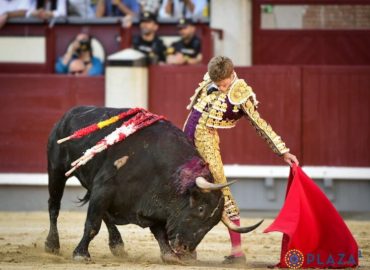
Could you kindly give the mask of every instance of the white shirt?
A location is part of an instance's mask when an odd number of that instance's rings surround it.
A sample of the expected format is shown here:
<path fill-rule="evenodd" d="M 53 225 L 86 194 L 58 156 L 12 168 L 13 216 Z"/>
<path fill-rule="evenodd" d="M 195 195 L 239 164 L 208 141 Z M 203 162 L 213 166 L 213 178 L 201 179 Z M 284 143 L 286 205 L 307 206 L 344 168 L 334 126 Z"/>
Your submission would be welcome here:
<path fill-rule="evenodd" d="M 157 14 L 160 7 L 161 6 L 160 1 L 161 0 L 138 0 L 138 1 L 140 5 L 142 10 L 140 11 L 145 12 L 145 11 L 150 12 L 156 14 Z"/>
<path fill-rule="evenodd" d="M 28 10 L 30 6 L 30 1 L 28 0 L 9 0 L 11 1 L 4 0 L 0 0 L 0 15 L 5 14 L 3 13 L 10 12 L 20 10 Z"/>
<path fill-rule="evenodd" d="M 91 1 L 89 0 L 69 0 L 69 9 L 72 8 L 74 12 L 78 14 L 78 16 L 85 18 L 91 18 L 95 17 L 95 14 L 91 6 Z"/>
<path fill-rule="evenodd" d="M 166 13 L 165 8 L 168 2 L 168 0 L 164 0 L 161 7 L 159 11 L 159 17 L 162 18 L 174 18 L 179 19 L 183 17 L 184 2 L 179 0 L 173 0 L 173 11 L 174 15 L 168 14 Z M 195 19 L 200 18 L 205 18 L 205 14 L 204 13 L 205 9 L 207 9 L 207 0 L 192 0 L 192 1 L 194 5 L 194 12 L 192 12 L 187 8 L 186 7 L 185 16 L 187 18 L 191 18 Z"/>
<path fill-rule="evenodd" d="M 56 17 L 60 17 L 67 16 L 66 7 L 66 0 L 57 0 L 57 4 L 56 8 L 57 9 L 52 11 L 54 19 Z M 30 17 L 32 12 L 36 10 L 37 8 L 37 0 L 31 0 L 31 5 L 26 14 L 26 17 Z M 47 5 L 46 10 L 51 10 L 51 2 L 49 1 Z"/>

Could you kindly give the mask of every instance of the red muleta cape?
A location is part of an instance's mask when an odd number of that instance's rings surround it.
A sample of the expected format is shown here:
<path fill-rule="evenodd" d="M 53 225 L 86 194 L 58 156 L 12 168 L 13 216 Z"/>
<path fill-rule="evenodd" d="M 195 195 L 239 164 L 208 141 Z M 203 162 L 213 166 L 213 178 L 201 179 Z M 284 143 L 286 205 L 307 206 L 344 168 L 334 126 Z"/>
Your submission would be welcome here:
<path fill-rule="evenodd" d="M 297 165 L 291 168 L 286 194 L 286 200 L 279 214 L 275 220 L 264 232 L 266 233 L 274 231 L 282 232 L 283 234 L 280 263 L 276 267 L 287 268 L 339 268 L 354 267 L 358 266 L 358 246 L 354 238 L 338 212 L 317 185 Z"/>

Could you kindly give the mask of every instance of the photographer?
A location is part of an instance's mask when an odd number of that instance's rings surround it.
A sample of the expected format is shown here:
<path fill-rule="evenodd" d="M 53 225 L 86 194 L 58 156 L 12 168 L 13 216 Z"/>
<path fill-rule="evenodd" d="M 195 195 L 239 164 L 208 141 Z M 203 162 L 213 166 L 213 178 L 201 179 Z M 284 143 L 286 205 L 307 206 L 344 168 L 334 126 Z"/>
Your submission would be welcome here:
<path fill-rule="evenodd" d="M 77 35 L 71 46 L 67 50 L 64 56 L 58 58 L 55 68 L 57 73 L 62 74 L 68 74 L 69 66 L 72 60 L 78 59 L 84 62 L 85 69 L 84 73 L 90 76 L 95 76 L 103 74 L 103 64 L 98 58 L 93 56 L 91 44 L 91 37 L 87 34 L 82 33 Z"/>

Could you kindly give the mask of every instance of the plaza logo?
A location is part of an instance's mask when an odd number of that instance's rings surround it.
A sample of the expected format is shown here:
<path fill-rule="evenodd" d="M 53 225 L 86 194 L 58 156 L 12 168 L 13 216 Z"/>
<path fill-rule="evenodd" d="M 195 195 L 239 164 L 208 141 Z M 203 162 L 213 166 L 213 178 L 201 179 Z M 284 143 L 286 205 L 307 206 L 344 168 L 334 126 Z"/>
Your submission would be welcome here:
<path fill-rule="evenodd" d="M 304 261 L 304 257 L 301 251 L 300 251 L 296 249 L 292 249 L 287 252 L 285 256 L 285 261 L 286 265 L 290 268 L 296 269 L 301 267 L 303 265 Z"/>
<path fill-rule="evenodd" d="M 356 265 L 356 260 L 352 254 L 348 256 L 344 253 L 339 253 L 334 255 L 330 254 L 325 258 L 319 254 L 307 253 L 306 256 L 300 251 L 296 249 L 292 249 L 287 252 L 284 259 L 287 266 L 290 268 L 296 269 L 301 268 L 306 260 L 306 266 L 309 267 L 313 265 L 333 266 L 348 265 Z"/>

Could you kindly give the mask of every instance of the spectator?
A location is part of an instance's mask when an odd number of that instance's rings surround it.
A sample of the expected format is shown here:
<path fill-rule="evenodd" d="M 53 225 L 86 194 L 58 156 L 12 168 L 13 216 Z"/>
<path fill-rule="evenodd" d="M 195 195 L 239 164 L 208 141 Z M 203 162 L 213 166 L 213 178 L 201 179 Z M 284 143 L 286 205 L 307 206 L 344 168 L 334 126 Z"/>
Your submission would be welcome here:
<path fill-rule="evenodd" d="M 139 0 L 140 7 L 141 11 L 141 13 L 148 12 L 155 14 L 157 17 L 158 13 L 158 12 L 162 2 L 162 0 Z"/>
<path fill-rule="evenodd" d="M 148 63 L 151 64 L 164 63 L 166 60 L 165 52 L 166 54 L 166 47 L 161 39 L 157 35 L 156 33 L 158 29 L 158 25 L 156 21 L 156 15 L 152 13 L 148 12 L 144 12 L 141 16 L 140 22 L 140 26 L 141 34 L 134 37 L 133 40 L 133 48 L 142 52 L 146 54 Z"/>
<path fill-rule="evenodd" d="M 84 18 L 94 18 L 95 16 L 95 11 L 92 6 L 91 1 L 92 0 L 68 0 L 68 16 L 76 16 Z"/>
<path fill-rule="evenodd" d="M 96 15 L 96 11 L 98 0 L 90 0 L 91 8 L 93 9 L 94 15 L 95 17 Z"/>
<path fill-rule="evenodd" d="M 86 67 L 83 61 L 79 59 L 76 59 L 72 60 L 69 66 L 69 68 L 68 73 L 75 76 L 82 76 L 87 75 L 87 72 Z"/>
<path fill-rule="evenodd" d="M 110 17 L 123 16 L 127 16 L 135 17 L 139 15 L 140 11 L 140 6 L 136 0 L 98 0 L 96 10 L 96 17 L 102 17 L 106 16 Z"/>
<path fill-rule="evenodd" d="M 193 19 L 187 19 L 181 18 L 178 23 L 179 33 L 181 37 L 180 41 L 175 42 L 168 48 L 167 53 L 168 54 L 167 59 L 167 64 L 179 64 L 177 65 L 186 64 L 195 64 L 200 63 L 202 59 L 201 48 L 201 43 L 200 39 L 196 36 L 195 31 L 196 33 L 196 28 L 192 20 Z"/>
<path fill-rule="evenodd" d="M 164 0 L 161 7 L 159 11 L 159 18 L 171 18 L 175 19 L 186 18 L 191 18 L 195 19 L 208 18 L 208 5 L 207 0 Z"/>
<path fill-rule="evenodd" d="M 67 16 L 66 7 L 66 0 L 31 0 L 31 6 L 26 15 L 28 17 L 32 16 L 33 17 L 39 18 L 44 20 L 58 17 L 62 17 Z"/>
<path fill-rule="evenodd" d="M 69 68 L 71 61 L 77 59 L 81 60 L 84 64 L 87 75 L 91 76 L 95 76 L 103 74 L 103 64 L 98 58 L 93 56 L 91 44 L 91 37 L 86 34 L 82 33 L 77 35 L 71 46 L 68 49 L 64 56 L 57 59 L 55 70 L 56 68 L 56 73 L 64 74 L 68 73 Z"/>
<path fill-rule="evenodd" d="M 23 17 L 27 14 L 26 13 L 29 8 L 29 0 L 11 0 L 13 1 L 5 0 L 0 0 L 0 29 L 4 26 L 8 19 L 16 17 Z"/>

